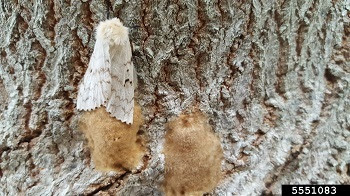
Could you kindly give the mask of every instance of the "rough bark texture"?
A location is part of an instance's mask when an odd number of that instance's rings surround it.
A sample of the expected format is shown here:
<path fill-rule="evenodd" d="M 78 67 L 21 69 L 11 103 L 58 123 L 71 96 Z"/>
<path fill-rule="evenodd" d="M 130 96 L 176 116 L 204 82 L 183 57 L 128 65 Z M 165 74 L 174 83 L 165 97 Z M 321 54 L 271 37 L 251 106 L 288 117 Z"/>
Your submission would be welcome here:
<path fill-rule="evenodd" d="M 290 0 L 270 1 L 254 0 L 242 1 L 220 0 L 216 1 L 200 0 L 153 1 L 149 0 L 132 1 L 126 0 L 52 0 L 48 1 L 0 0 L 0 156 L 0 195 L 90 195 L 94 194 L 143 195 L 163 195 L 161 184 L 164 178 L 164 157 L 162 153 L 166 122 L 188 108 L 196 105 L 209 116 L 213 129 L 220 138 L 224 153 L 222 168 L 224 176 L 219 185 L 210 195 L 259 195 L 263 193 L 280 194 L 280 184 L 295 183 L 350 183 L 350 51 L 349 0 Z M 119 17 L 130 30 L 130 37 L 133 44 L 133 59 L 138 75 L 137 98 L 147 122 L 142 128 L 148 139 L 147 150 L 143 167 L 135 172 L 110 173 L 105 174 L 95 170 L 83 134 L 76 129 L 80 113 L 75 108 L 78 85 L 87 67 L 95 40 L 94 29 L 98 22 L 115 16 Z"/>

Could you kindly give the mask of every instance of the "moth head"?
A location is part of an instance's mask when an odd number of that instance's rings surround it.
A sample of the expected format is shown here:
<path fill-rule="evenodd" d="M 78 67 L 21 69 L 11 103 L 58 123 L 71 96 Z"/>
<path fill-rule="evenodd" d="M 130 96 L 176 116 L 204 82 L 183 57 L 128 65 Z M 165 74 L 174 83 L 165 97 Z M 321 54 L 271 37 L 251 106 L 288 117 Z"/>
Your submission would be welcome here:
<path fill-rule="evenodd" d="M 114 19 L 107 20 L 99 23 L 98 27 L 97 28 L 97 39 L 101 39 L 105 40 L 109 42 L 109 44 L 121 45 L 125 45 L 127 44 L 129 40 L 128 35 L 128 28 L 124 26 L 123 25 L 118 18 L 112 18 Z"/>

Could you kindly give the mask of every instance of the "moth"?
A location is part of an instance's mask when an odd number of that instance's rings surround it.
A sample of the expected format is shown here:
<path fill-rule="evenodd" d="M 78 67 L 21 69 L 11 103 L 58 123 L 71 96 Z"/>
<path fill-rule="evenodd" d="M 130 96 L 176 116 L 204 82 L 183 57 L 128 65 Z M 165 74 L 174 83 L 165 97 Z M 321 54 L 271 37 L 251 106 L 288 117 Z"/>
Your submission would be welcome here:
<path fill-rule="evenodd" d="M 79 87 L 77 99 L 77 109 L 80 110 L 89 111 L 104 106 L 111 115 L 117 119 L 128 124 L 133 124 L 134 96 L 134 68 L 131 60 L 132 54 L 128 33 L 128 28 L 123 25 L 118 18 L 114 18 L 101 22 L 98 26 L 96 32 L 96 40 L 94 48 L 87 70 Z"/>

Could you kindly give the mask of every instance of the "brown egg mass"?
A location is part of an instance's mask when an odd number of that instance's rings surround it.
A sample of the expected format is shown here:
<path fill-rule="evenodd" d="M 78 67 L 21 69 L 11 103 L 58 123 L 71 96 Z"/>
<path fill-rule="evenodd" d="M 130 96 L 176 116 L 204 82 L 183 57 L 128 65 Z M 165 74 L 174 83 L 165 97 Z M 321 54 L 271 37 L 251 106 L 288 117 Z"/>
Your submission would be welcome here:
<path fill-rule="evenodd" d="M 144 120 L 142 115 L 140 106 L 135 103 L 133 121 L 132 125 L 128 125 L 110 116 L 110 114 L 106 111 L 104 107 L 99 108 L 90 112 L 84 112 L 79 123 L 80 130 L 84 133 L 88 140 L 88 144 L 90 148 L 93 161 L 95 163 L 96 169 L 103 171 L 122 171 L 135 169 L 139 165 L 144 153 L 141 137 L 137 133 Z"/>
<path fill-rule="evenodd" d="M 166 195 L 203 195 L 203 193 L 210 192 L 218 183 L 221 177 L 221 164 L 223 157 L 223 152 L 221 147 L 219 138 L 214 134 L 206 116 L 198 111 L 190 114 L 184 114 L 168 123 L 164 150 L 165 158 L 165 177 L 164 188 Z"/>

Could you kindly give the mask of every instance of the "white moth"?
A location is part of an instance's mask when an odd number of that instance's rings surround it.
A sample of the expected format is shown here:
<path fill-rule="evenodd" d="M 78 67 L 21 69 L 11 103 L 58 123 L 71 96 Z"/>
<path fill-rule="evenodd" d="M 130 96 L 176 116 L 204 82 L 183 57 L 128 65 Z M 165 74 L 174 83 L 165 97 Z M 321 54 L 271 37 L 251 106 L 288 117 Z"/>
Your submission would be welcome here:
<path fill-rule="evenodd" d="M 118 18 L 113 18 L 113 19 L 102 22 L 97 26 L 96 41 L 93 53 L 90 60 L 88 68 L 80 85 L 77 98 L 77 110 L 92 110 L 105 105 L 106 110 L 114 117 L 119 120 L 128 124 L 132 124 L 133 120 L 134 99 L 133 68 L 133 64 L 131 61 L 132 54 L 128 34 L 128 28 L 124 27 Z"/>

